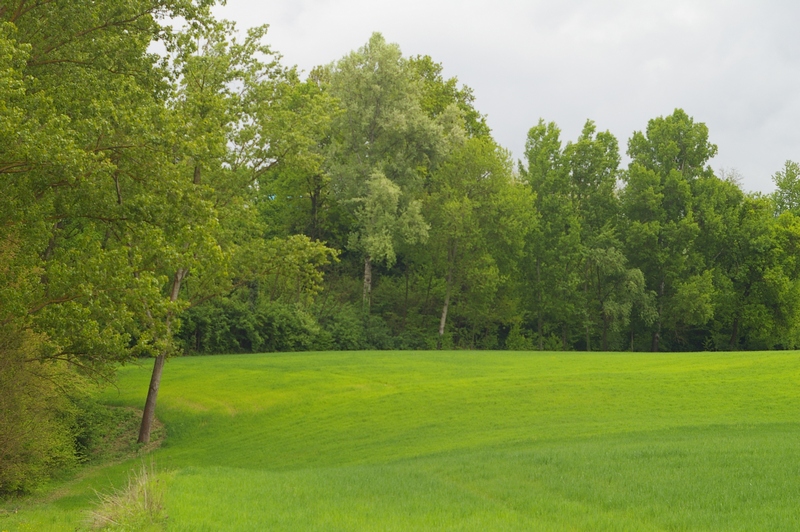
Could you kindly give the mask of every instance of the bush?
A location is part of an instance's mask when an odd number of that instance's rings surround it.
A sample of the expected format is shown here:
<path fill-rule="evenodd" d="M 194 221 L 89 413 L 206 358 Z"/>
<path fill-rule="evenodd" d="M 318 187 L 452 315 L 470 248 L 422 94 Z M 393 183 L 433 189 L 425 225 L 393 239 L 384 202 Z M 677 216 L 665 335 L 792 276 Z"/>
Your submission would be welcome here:
<path fill-rule="evenodd" d="M 505 349 L 519 351 L 529 351 L 534 349 L 534 344 L 531 338 L 527 337 L 519 324 L 514 324 L 511 328 L 505 342 Z"/>
<path fill-rule="evenodd" d="M 267 302 L 255 305 L 236 297 L 219 299 L 202 306 L 191 309 L 184 314 L 178 336 L 185 352 L 211 354 L 253 352 L 299 351 L 330 348 L 331 341 L 330 336 L 323 333 L 314 316 L 299 305 L 276 302 Z"/>
<path fill-rule="evenodd" d="M 73 429 L 76 410 L 59 388 L 70 385 L 71 377 L 66 368 L 57 364 L 42 364 L 34 360 L 42 343 L 36 335 L 28 331 L 14 331 L 7 327 L 0 330 L 0 423 L 0 494 L 23 493 L 29 491 L 55 471 L 76 463 Z"/>
<path fill-rule="evenodd" d="M 38 360 L 45 343 L 35 334 L 26 330 L 13 330 L 8 326 L 0 329 L 0 439 L 0 495 L 28 493 L 44 480 L 56 473 L 110 452 L 109 438 L 118 437 L 120 432 L 138 424 L 139 415 L 126 409 L 109 407 L 96 402 L 91 394 L 96 388 L 95 384 L 78 374 L 63 362 L 42 362 Z"/>
<path fill-rule="evenodd" d="M 365 333 L 368 349 L 387 350 L 395 349 L 396 345 L 395 339 L 388 325 L 382 317 L 377 315 L 370 315 L 365 318 Z"/>
<path fill-rule="evenodd" d="M 335 350 L 359 350 L 367 348 L 367 341 L 363 317 L 361 310 L 350 304 L 343 304 L 330 314 L 320 319 L 320 323 L 324 331 L 330 335 L 332 345 L 331 348 Z"/>
<path fill-rule="evenodd" d="M 432 343 L 428 340 L 439 336 L 431 333 L 431 332 L 418 329 L 406 329 L 395 336 L 396 348 L 403 350 L 417 350 L 434 349 L 436 345 L 435 339 Z"/>
<path fill-rule="evenodd" d="M 320 328 L 313 316 L 297 306 L 278 303 L 271 303 L 260 308 L 256 314 L 256 320 L 258 327 L 255 333 L 260 341 L 252 346 L 253 351 L 265 351 L 269 352 L 284 351 L 301 351 L 314 349 Z"/>
<path fill-rule="evenodd" d="M 334 311 L 319 320 L 323 331 L 330 335 L 331 349 L 342 350 L 362 350 L 367 349 L 386 350 L 400 348 L 401 339 L 395 336 L 384 319 L 377 314 L 365 315 L 360 305 L 345 303 L 337 307 Z"/>

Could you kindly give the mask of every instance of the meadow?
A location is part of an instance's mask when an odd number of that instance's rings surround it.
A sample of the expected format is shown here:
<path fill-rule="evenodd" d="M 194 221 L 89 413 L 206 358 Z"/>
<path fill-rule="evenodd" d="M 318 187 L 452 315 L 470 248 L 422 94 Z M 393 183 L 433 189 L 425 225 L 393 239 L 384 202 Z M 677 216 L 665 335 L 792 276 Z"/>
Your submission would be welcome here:
<path fill-rule="evenodd" d="M 800 356 L 795 352 L 719 353 L 555 353 L 450 351 L 446 352 L 331 352 L 189 357 L 170 360 L 165 368 L 157 413 L 168 434 L 162 446 L 150 455 L 163 485 L 167 531 L 358 530 L 800 530 Z M 94 467 L 71 479 L 61 479 L 27 501 L 3 502 L 0 530 L 74 530 L 85 526 L 86 512 L 98 503 L 96 493 L 124 483 L 127 473 L 142 461 Z M 141 406 L 147 389 L 150 363 L 121 369 L 117 386 L 104 392 L 101 400 L 113 406 Z"/>

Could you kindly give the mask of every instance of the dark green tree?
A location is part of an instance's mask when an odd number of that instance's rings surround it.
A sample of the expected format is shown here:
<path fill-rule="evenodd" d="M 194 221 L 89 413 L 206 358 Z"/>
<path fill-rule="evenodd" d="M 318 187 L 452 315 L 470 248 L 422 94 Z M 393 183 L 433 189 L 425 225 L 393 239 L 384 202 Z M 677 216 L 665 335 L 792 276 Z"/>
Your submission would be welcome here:
<path fill-rule="evenodd" d="M 685 326 L 705 325 L 713 316 L 713 282 L 711 274 L 706 270 L 695 244 L 701 229 L 696 218 L 693 188 L 698 180 L 709 179 L 714 175 L 707 162 L 717 153 L 717 147 L 708 141 L 708 128 L 702 123 L 697 123 L 682 110 L 678 109 L 671 115 L 650 120 L 646 132 L 635 132 L 629 142 L 628 154 L 632 159 L 624 176 L 625 185 L 621 197 L 625 223 L 624 227 L 626 254 L 633 265 L 644 273 L 648 289 L 655 291 L 656 318 L 650 331 L 650 349 L 657 352 L 663 345 L 664 330 L 674 333 L 672 347 L 680 343 L 680 330 Z"/>

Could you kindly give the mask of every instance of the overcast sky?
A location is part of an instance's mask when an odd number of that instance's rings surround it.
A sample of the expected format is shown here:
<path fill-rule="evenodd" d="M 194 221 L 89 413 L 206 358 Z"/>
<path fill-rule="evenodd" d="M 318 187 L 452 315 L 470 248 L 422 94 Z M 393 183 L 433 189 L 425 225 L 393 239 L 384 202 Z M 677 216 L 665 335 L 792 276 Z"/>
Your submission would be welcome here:
<path fill-rule="evenodd" d="M 772 191 L 771 175 L 788 159 L 800 160 L 800 1 L 627 0 L 542 0 L 538 1 L 490 0 L 230 0 L 216 11 L 218 16 L 236 21 L 240 28 L 270 23 L 268 42 L 284 56 L 284 64 L 296 64 L 306 73 L 315 65 L 330 63 L 366 43 L 372 32 L 380 31 L 388 41 L 398 43 L 405 55 L 427 54 L 444 65 L 445 75 L 474 88 L 477 109 L 486 115 L 496 139 L 520 159 L 528 130 L 540 117 L 560 125 L 563 140 L 575 140 L 587 118 L 615 134 L 624 153 L 633 130 L 644 130 L 649 119 L 671 113 L 677 106 L 709 127 L 711 139 L 720 149 L 711 166 L 739 171 L 745 191 Z"/>

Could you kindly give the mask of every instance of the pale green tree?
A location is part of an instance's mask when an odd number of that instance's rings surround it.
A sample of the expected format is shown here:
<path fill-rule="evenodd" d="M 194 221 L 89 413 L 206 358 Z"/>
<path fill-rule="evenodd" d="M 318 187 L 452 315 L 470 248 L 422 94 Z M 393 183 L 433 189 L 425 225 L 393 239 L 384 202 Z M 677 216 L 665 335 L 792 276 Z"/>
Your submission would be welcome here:
<path fill-rule="evenodd" d="M 406 223 L 400 219 L 404 213 L 407 220 L 411 220 L 411 214 L 419 211 L 414 205 L 422 193 L 425 177 L 447 149 L 447 137 L 453 130 L 460 131 L 462 125 L 453 119 L 459 115 L 456 109 L 449 108 L 440 116 L 432 119 L 422 107 L 420 86 L 413 70 L 396 44 L 388 44 L 380 34 L 374 33 L 366 45 L 348 55 L 329 67 L 331 94 L 339 100 L 342 109 L 333 122 L 333 139 L 328 158 L 333 190 L 339 201 L 350 206 L 357 222 L 350 241 L 361 255 L 364 266 L 363 306 L 369 310 L 373 278 L 371 250 L 376 249 L 369 242 L 382 242 L 379 252 L 382 258 L 389 259 L 396 255 L 395 244 L 401 241 L 410 242 L 424 239 L 426 224 L 422 222 Z M 398 208 L 386 210 L 377 218 L 363 209 L 367 198 L 372 197 L 374 206 L 379 198 L 398 197 Z M 391 211 L 397 218 L 395 222 L 384 224 L 380 229 L 364 226 L 375 220 L 385 220 Z M 383 179 L 397 187 L 397 193 L 390 191 Z M 386 231 L 402 231 L 390 235 Z"/>
<path fill-rule="evenodd" d="M 359 204 L 354 216 L 358 222 L 358 228 L 351 234 L 348 244 L 350 249 L 357 250 L 365 257 L 364 268 L 363 300 L 368 309 L 370 305 L 372 280 L 372 264 L 378 262 L 391 267 L 396 260 L 396 250 L 401 242 L 411 244 L 427 241 L 429 226 L 421 215 L 421 202 L 414 199 L 401 208 L 401 188 L 383 175 L 376 173 L 367 180 L 366 196 L 352 200 Z"/>
<path fill-rule="evenodd" d="M 800 209 L 800 164 L 791 160 L 787 160 L 783 168 L 775 173 L 772 178 L 775 185 L 776 189 L 772 196 L 776 213 L 779 214 L 787 211 L 791 211 L 797 213 Z"/>

